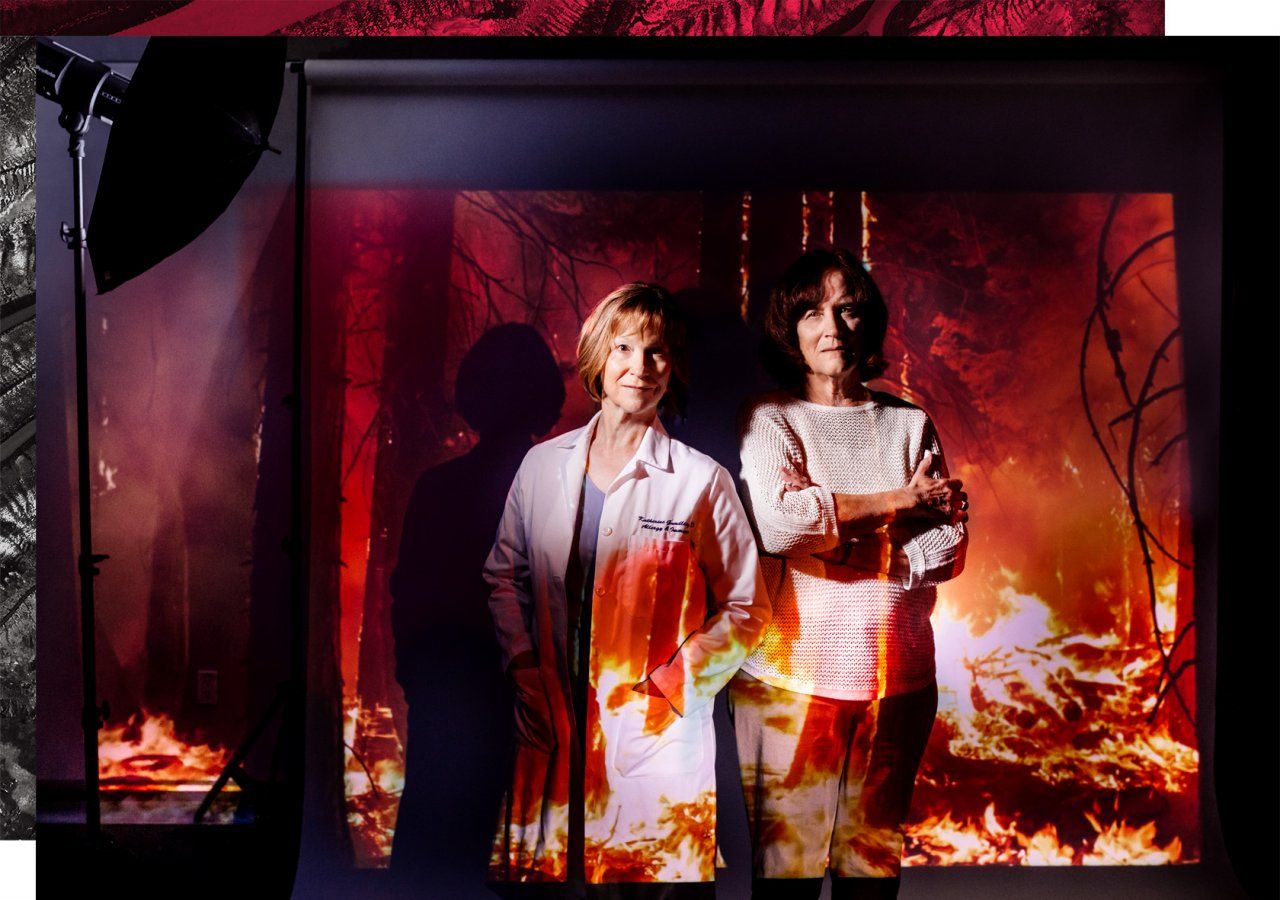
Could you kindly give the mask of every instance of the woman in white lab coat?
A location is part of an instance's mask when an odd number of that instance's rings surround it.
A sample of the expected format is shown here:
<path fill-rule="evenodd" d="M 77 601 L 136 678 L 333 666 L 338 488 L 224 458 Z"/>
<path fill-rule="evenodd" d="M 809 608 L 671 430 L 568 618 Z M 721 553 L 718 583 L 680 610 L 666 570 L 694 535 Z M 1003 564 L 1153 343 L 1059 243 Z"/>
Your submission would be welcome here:
<path fill-rule="evenodd" d="M 609 294 L 585 322 L 579 342 L 578 369 L 585 388 L 602 409 L 586 426 L 532 448 L 514 479 L 485 572 L 498 639 L 515 691 L 517 750 L 491 862 L 492 882 L 585 882 L 592 896 L 712 896 L 716 852 L 713 700 L 758 640 L 770 610 L 760 580 L 755 540 L 729 474 L 713 460 L 666 435 L 658 411 L 685 398 L 684 324 L 665 289 L 633 282 Z"/>

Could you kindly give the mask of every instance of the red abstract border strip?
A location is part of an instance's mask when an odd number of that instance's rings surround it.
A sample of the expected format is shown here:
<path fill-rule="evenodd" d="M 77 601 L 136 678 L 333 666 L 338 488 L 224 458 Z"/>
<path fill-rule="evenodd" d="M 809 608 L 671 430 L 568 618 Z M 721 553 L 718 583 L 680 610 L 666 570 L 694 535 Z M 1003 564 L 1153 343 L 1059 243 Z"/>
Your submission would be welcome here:
<path fill-rule="evenodd" d="M 124 3 L 101 0 L 0 0 L 1 31 L 8 34 L 257 35 L 273 33 L 316 37 L 431 35 L 476 36 L 807 36 L 1159 36 L 1165 32 L 1165 0 L 398 0 L 134 0 Z"/>

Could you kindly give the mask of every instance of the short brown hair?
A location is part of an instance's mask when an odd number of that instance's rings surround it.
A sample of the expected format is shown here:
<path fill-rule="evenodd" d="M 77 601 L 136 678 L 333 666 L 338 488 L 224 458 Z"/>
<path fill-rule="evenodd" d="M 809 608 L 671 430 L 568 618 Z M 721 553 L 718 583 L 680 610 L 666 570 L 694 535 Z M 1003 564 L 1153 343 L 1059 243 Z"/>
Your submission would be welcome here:
<path fill-rule="evenodd" d="M 660 403 L 660 410 L 673 410 L 683 415 L 687 409 L 688 387 L 687 329 L 683 315 L 667 291 L 659 285 L 633 281 L 615 289 L 596 306 L 583 324 L 578 344 L 577 370 L 585 391 L 597 403 L 603 398 L 602 376 L 613 338 L 624 330 L 656 331 L 666 345 L 671 363 L 671 375 L 668 388 Z"/>
<path fill-rule="evenodd" d="M 782 387 L 793 388 L 803 384 L 807 367 L 799 347 L 797 324 L 803 314 L 821 304 L 826 277 L 833 272 L 841 273 L 848 293 L 863 320 L 866 340 L 859 364 L 859 381 L 866 382 L 882 375 L 888 366 L 882 351 L 888 324 L 888 310 L 879 289 L 856 255 L 844 249 L 815 249 L 804 254 L 787 268 L 773 289 L 764 320 L 764 362 L 767 370 Z"/>

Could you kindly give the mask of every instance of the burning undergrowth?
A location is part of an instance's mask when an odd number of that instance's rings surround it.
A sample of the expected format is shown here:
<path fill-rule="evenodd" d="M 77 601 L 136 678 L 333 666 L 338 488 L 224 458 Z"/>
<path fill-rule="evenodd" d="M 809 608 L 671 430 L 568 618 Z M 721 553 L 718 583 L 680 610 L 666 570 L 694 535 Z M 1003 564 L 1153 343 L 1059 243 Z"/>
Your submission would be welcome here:
<path fill-rule="evenodd" d="M 99 777 L 101 790 L 201 792 L 208 791 L 230 758 L 230 751 L 225 748 L 200 742 L 198 738 L 188 740 L 179 734 L 173 718 L 166 714 L 154 714 L 144 711 L 130 717 L 124 724 L 101 730 L 98 743 Z M 233 781 L 224 790 L 239 790 Z"/>
<path fill-rule="evenodd" d="M 347 821 L 359 866 L 386 866 L 390 856 L 400 798 L 404 787 L 404 751 L 396 732 L 392 711 L 384 706 L 364 707 L 355 698 L 346 704 L 344 724 L 345 764 L 345 792 L 347 804 Z"/>
<path fill-rule="evenodd" d="M 1114 634 L 1063 633 L 1048 607 L 1036 595 L 1018 593 L 1011 583 L 1002 590 L 1010 613 L 977 638 L 952 608 L 942 603 L 934 618 L 938 641 L 955 647 L 957 665 L 939 670 L 942 702 L 917 784 L 905 856 L 907 864 L 1020 864 L 1031 865 L 1150 864 L 1195 861 L 1194 833 L 1177 834 L 1177 823 L 1195 819 L 1198 751 L 1173 737 L 1164 721 L 1151 721 L 1161 669 L 1160 653 L 1150 644 L 1129 645 Z"/>
<path fill-rule="evenodd" d="M 203 742 L 198 735 L 183 735 L 171 715 L 141 711 L 121 724 L 102 729 L 99 736 L 98 757 L 103 822 L 119 824 L 189 824 L 202 800 L 230 759 L 231 750 Z M 228 781 L 203 818 L 208 824 L 226 824 L 235 820 L 241 790 L 234 781 Z"/>

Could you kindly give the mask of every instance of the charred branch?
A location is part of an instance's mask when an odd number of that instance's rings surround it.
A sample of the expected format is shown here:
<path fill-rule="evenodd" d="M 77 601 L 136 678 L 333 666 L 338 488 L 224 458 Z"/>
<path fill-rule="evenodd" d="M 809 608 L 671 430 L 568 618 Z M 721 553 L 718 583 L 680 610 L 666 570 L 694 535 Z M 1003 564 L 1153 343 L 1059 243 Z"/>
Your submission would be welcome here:
<path fill-rule="evenodd" d="M 1153 393 L 1152 388 L 1158 368 L 1172 342 L 1180 336 L 1180 326 L 1174 327 L 1153 353 L 1136 399 L 1130 390 L 1127 373 L 1121 358 L 1122 342 L 1120 334 L 1108 321 L 1109 305 L 1122 278 L 1143 254 L 1174 235 L 1174 230 L 1163 231 L 1143 241 L 1125 257 L 1113 273 L 1109 272 L 1106 260 L 1109 237 L 1124 195 L 1117 194 L 1113 199 L 1102 227 L 1097 251 L 1095 303 L 1085 323 L 1079 363 L 1079 383 L 1084 412 L 1092 435 L 1126 502 L 1141 551 L 1155 646 L 1160 658 L 1160 674 L 1155 704 L 1150 714 L 1152 722 L 1167 694 L 1172 693 L 1188 720 L 1194 722 L 1189 706 L 1178 687 L 1178 678 L 1194 660 L 1188 660 L 1174 668 L 1172 662 L 1173 653 L 1190 627 L 1190 622 L 1168 650 L 1164 645 L 1164 634 L 1160 628 L 1152 546 L 1181 567 L 1189 567 L 1163 547 L 1154 531 L 1145 521 L 1139 497 L 1140 481 L 1137 466 L 1138 450 L 1142 436 L 1142 416 L 1146 407 L 1159 398 L 1182 388 L 1180 383 Z M 1128 408 L 1108 424 L 1112 426 L 1124 421 L 1131 421 L 1123 476 L 1102 436 L 1095 419 L 1086 377 L 1088 358 L 1095 322 L 1099 325 L 1107 352 L 1112 362 L 1114 376 Z M 1162 449 L 1156 460 L 1175 442 L 1176 437 Z"/>

